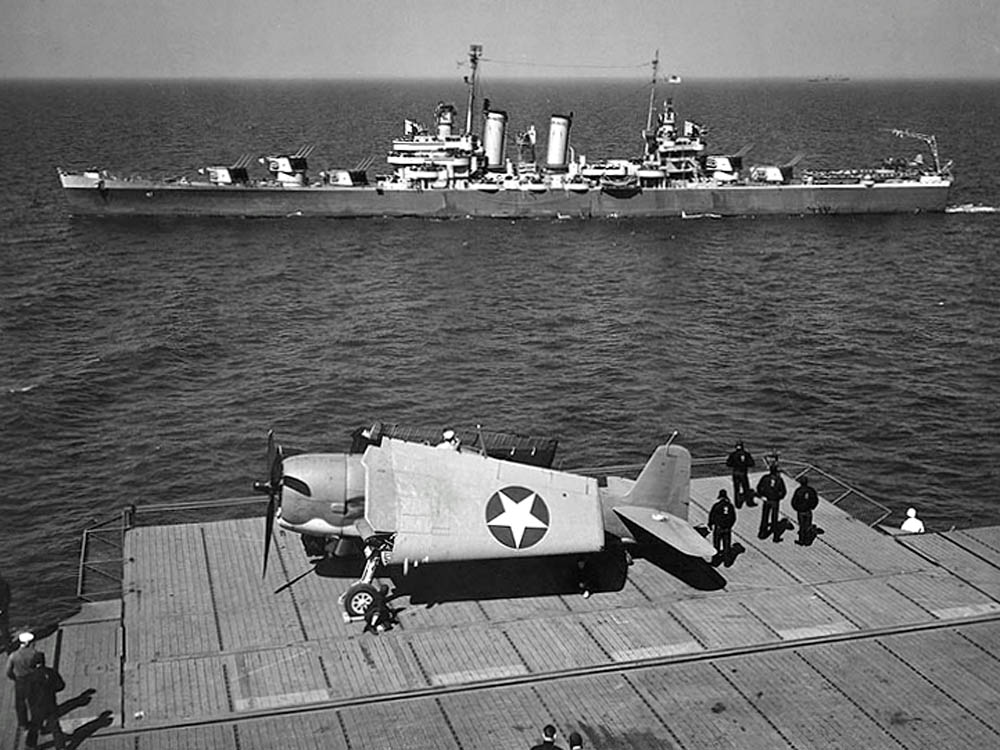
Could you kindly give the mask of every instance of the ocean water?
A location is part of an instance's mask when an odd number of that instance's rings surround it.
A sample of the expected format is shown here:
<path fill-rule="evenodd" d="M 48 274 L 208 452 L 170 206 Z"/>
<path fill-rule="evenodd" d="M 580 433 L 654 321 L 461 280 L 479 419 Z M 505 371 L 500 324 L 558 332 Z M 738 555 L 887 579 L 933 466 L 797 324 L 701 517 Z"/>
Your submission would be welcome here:
<path fill-rule="evenodd" d="M 123 174 L 180 175 L 210 164 L 313 144 L 312 169 L 353 165 L 371 154 L 381 158 L 406 117 L 428 121 L 439 98 L 462 103 L 463 90 L 452 82 L 284 83 L 236 82 L 0 83 L 0 146 L 4 167 L 0 221 L 0 460 L 4 477 L 0 569 L 15 588 L 14 622 L 44 622 L 72 612 L 81 531 L 125 506 L 243 496 L 263 473 L 265 432 L 272 427 L 290 450 L 347 448 L 350 430 L 373 419 L 430 425 L 474 425 L 556 436 L 566 465 L 641 461 L 672 429 L 696 457 L 723 455 L 741 437 L 758 456 L 771 448 L 834 473 L 894 510 L 896 523 L 912 504 L 932 529 L 1000 523 L 1000 241 L 1000 86 L 996 83 L 859 82 L 819 85 L 796 81 L 692 82 L 671 91 L 681 117 L 705 123 L 719 152 L 754 143 L 749 163 L 779 163 L 802 151 L 804 167 L 861 166 L 888 155 L 913 156 L 922 144 L 893 138 L 882 128 L 905 127 L 937 135 L 942 158 L 955 161 L 954 211 L 941 215 L 661 221 L 345 220 L 84 220 L 67 216 L 54 169 L 99 167 Z M 512 132 L 535 122 L 544 145 L 549 114 L 574 112 L 573 147 L 593 158 L 637 153 L 649 93 L 643 82 L 487 82 L 486 95 L 510 113 Z"/>

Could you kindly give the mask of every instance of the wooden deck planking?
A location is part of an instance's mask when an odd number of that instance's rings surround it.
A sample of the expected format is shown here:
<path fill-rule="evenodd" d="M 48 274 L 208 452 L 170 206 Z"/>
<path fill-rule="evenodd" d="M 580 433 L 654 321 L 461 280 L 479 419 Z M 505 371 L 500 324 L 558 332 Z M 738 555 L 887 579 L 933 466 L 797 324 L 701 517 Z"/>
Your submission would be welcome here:
<path fill-rule="evenodd" d="M 122 691 L 120 683 L 122 645 L 123 639 L 120 619 L 83 622 L 70 621 L 63 624 L 57 669 L 67 685 L 60 698 L 64 701 L 84 695 L 86 690 L 93 692 L 85 704 L 62 716 L 61 720 L 64 730 L 69 732 L 95 719 L 104 711 L 111 711 L 113 726 L 122 726 Z"/>
<path fill-rule="evenodd" d="M 951 628 L 929 632 L 896 634 L 881 639 L 882 644 L 920 675 L 955 700 L 961 703 L 962 707 L 982 722 L 995 728 L 1000 712 L 1000 661 L 996 653 L 986 652 Z"/>
<path fill-rule="evenodd" d="M 905 747 L 922 748 L 996 747 L 999 736 L 940 688 L 922 679 L 917 671 L 876 640 L 864 641 L 822 645 L 803 650 L 803 656 L 809 664 L 835 686 L 854 700 L 898 742 Z M 919 661 L 919 653 L 911 655 Z"/>
<path fill-rule="evenodd" d="M 881 532 L 849 516 L 842 515 L 834 518 L 820 520 L 818 515 L 815 521 L 826 531 L 822 537 L 825 542 L 835 545 L 839 552 L 860 566 L 870 575 L 885 575 L 922 569 L 927 567 L 926 561 L 900 545 L 893 542 Z"/>
<path fill-rule="evenodd" d="M 687 631 L 681 623 L 667 612 L 648 607 L 634 608 L 605 613 L 596 613 L 583 617 L 582 621 L 601 647 L 613 661 L 624 662 L 698 652 L 703 650 L 703 646 Z"/>
<path fill-rule="evenodd" d="M 541 686 L 537 690 L 540 700 L 554 718 L 553 722 L 562 733 L 557 743 L 565 748 L 568 735 L 575 730 L 584 738 L 584 747 L 668 748 L 672 746 L 672 738 L 663 721 L 643 698 L 626 677 L 619 675 L 599 675 L 584 679 L 571 679 Z"/>
<path fill-rule="evenodd" d="M 674 747 L 684 750 L 700 750 L 705 747 L 717 750 L 779 750 L 790 747 L 773 725 L 756 707 L 735 690 L 733 684 L 713 664 L 693 663 L 636 672 L 628 678 L 658 716 L 662 717 Z"/>
<path fill-rule="evenodd" d="M 316 572 L 304 576 L 287 590 L 305 634 L 305 639 L 318 641 L 349 637 L 357 633 L 356 623 L 346 622 L 343 617 L 343 608 L 338 602 L 339 596 L 347 589 L 351 582 L 348 578 L 333 578 Z M 283 564 L 291 579 L 314 567 L 314 563 L 307 558 L 297 535 L 280 532 L 274 536 L 273 558 L 268 563 L 280 569 Z M 283 580 L 277 583 L 270 582 L 259 584 L 271 592 L 285 584 Z M 363 566 L 358 560 L 356 565 L 347 564 L 348 570 L 360 575 Z"/>
<path fill-rule="evenodd" d="M 990 527 L 959 530 L 946 532 L 946 536 L 979 555 L 1000 569 L 1000 527 Z"/>
<path fill-rule="evenodd" d="M 223 715 L 232 713 L 224 664 L 232 660 L 223 656 L 210 656 L 141 663 L 126 670 L 124 677 L 124 692 L 125 696 L 124 717 L 125 727 L 130 728 Z"/>
<path fill-rule="evenodd" d="M 816 748 L 869 748 L 886 746 L 892 739 L 851 698 L 812 670 L 799 654 L 790 651 L 753 654 L 719 663 L 718 667 L 743 697 L 778 729 L 783 739 L 793 747 Z"/>
<path fill-rule="evenodd" d="M 962 636 L 982 649 L 986 652 L 994 656 L 1000 653 L 1000 628 L 996 627 L 993 623 L 987 622 L 982 624 L 976 623 L 972 623 L 961 628 L 961 632 Z"/>
<path fill-rule="evenodd" d="M 815 583 L 833 580 L 852 579 L 868 575 L 867 571 L 861 566 L 841 553 L 836 547 L 836 540 L 821 536 L 810 546 L 796 545 L 797 531 L 785 533 L 781 543 L 774 543 L 771 539 L 759 540 L 755 538 L 750 541 L 751 548 L 755 553 L 772 561 L 794 581 L 800 583 Z M 735 564 L 740 566 L 745 556 L 741 556 Z"/>
<path fill-rule="evenodd" d="M 141 612 L 145 607 L 152 607 L 157 612 L 169 611 L 182 613 L 212 611 L 211 591 L 205 584 L 206 561 L 202 524 L 184 524 L 169 526 L 135 528 L 126 535 L 127 556 L 125 561 L 126 573 L 125 598 L 131 598 L 131 611 Z"/>
<path fill-rule="evenodd" d="M 771 642 L 780 639 L 775 630 L 764 623 L 737 597 L 705 597 L 688 599 L 676 603 L 672 609 L 707 648 L 711 650 L 733 648 Z"/>
<path fill-rule="evenodd" d="M 555 717 L 540 699 L 537 691 L 530 687 L 517 686 L 491 690 L 486 701 L 481 693 L 455 693 L 441 697 L 440 704 L 462 747 L 468 750 L 475 748 L 529 748 L 541 741 L 542 728 L 549 723 L 562 726 L 560 717 Z M 559 741 L 565 747 L 565 734 Z"/>
<path fill-rule="evenodd" d="M 1000 599 L 1000 569 L 991 557 L 1000 557 L 989 547 L 972 537 L 955 532 L 942 534 L 922 534 L 899 537 L 899 542 L 929 558 L 952 573 L 964 579 L 994 599 Z"/>
<path fill-rule="evenodd" d="M 886 628 L 926 622 L 935 619 L 929 610 L 900 593 L 889 584 L 890 579 L 872 578 L 832 582 L 817 586 L 817 590 L 822 597 L 838 609 L 848 615 L 850 619 L 864 629 Z"/>
<path fill-rule="evenodd" d="M 331 698 L 344 698 L 385 694 L 425 688 L 429 685 L 421 666 L 410 646 L 410 638 L 399 634 L 398 637 L 385 637 L 367 636 L 361 639 L 323 644 L 318 650 L 330 682 L 328 691 Z M 440 642 L 446 647 L 447 641 L 443 637 Z"/>
<path fill-rule="evenodd" d="M 854 631 L 858 628 L 833 607 L 824 601 L 809 587 L 801 587 L 765 592 L 740 598 L 750 611 L 784 640 L 795 640 Z"/>
<path fill-rule="evenodd" d="M 303 643 L 278 649 L 255 651 L 233 654 L 232 661 L 234 669 L 230 674 L 232 701 L 237 712 L 289 706 L 322 701 L 328 699 L 328 685 L 320 659 L 313 649 Z"/>
<path fill-rule="evenodd" d="M 167 613 L 159 614 L 147 607 L 143 613 L 126 617 L 125 630 L 130 661 L 147 661 L 186 656 L 194 652 L 219 651 L 218 629 L 214 613 Z"/>
<path fill-rule="evenodd" d="M 130 658 L 142 661 L 187 653 L 195 643 L 203 650 L 220 648 L 211 594 L 205 578 L 206 564 L 201 526 L 194 524 L 176 526 L 137 528 L 126 535 L 126 584 L 123 597 L 126 649 Z"/>
<path fill-rule="evenodd" d="M 731 568 L 722 567 L 718 569 L 727 580 L 726 591 L 735 591 L 797 585 L 799 581 L 785 565 L 772 556 L 770 547 L 781 547 L 792 543 L 787 535 L 782 543 L 774 544 L 770 539 L 758 540 L 756 536 L 757 526 L 742 526 L 738 523 L 732 538 L 734 544 L 739 542 L 747 551 L 740 555 Z"/>
<path fill-rule="evenodd" d="M 377 718 L 369 708 L 363 706 L 342 711 L 340 715 L 352 748 L 387 750 L 412 750 L 416 748 L 460 749 L 450 729 L 438 702 L 433 700 L 383 704 L 379 706 Z"/>
<path fill-rule="evenodd" d="M 529 671 L 515 649 L 500 631 L 480 627 L 469 627 L 462 632 L 462 637 L 449 637 L 447 632 L 423 631 L 414 635 L 410 641 L 411 647 L 431 685 L 453 685 L 525 674 Z"/>
<path fill-rule="evenodd" d="M 500 622 L 541 617 L 559 616 L 567 613 L 570 609 L 565 596 L 536 596 L 534 597 L 522 597 L 511 599 L 500 599 L 482 600 L 478 603 L 480 612 L 491 622 Z"/>
<path fill-rule="evenodd" d="M 508 623 L 502 629 L 531 673 L 543 673 L 573 669 L 605 663 L 608 656 L 595 641 L 585 624 L 569 617 L 565 616 L 560 618 L 534 619 Z"/>
<path fill-rule="evenodd" d="M 239 741 L 239 750 L 273 750 L 277 748 L 288 748 L 296 750 L 351 750 L 345 737 L 337 712 L 333 710 L 246 720 L 237 726 Z"/>
<path fill-rule="evenodd" d="M 136 746 L 136 741 L 134 737 L 129 735 L 108 735 L 97 734 L 86 737 L 85 746 L 87 750 L 135 750 Z M 0 747 L 4 747 L 1 743 Z"/>
<path fill-rule="evenodd" d="M 628 576 L 622 591 L 614 593 L 614 607 L 634 607 L 647 605 L 651 602 L 662 602 L 676 599 L 687 587 L 675 577 L 663 574 L 663 570 L 652 562 L 642 559 L 636 559 L 628 569 Z M 600 605 L 605 596 L 600 596 L 594 602 L 576 599 L 570 604 L 574 609 L 588 611 Z"/>
<path fill-rule="evenodd" d="M 980 591 L 945 571 L 939 570 L 896 576 L 889 580 L 890 586 L 927 609 L 939 619 L 948 619 L 975 616 L 985 614 L 1000 613 L 1000 604 Z"/>
<path fill-rule="evenodd" d="M 239 750 L 232 725 L 223 724 L 205 726 L 163 729 L 155 734 L 140 734 L 137 739 L 136 750 Z"/>
<path fill-rule="evenodd" d="M 244 519 L 227 523 L 206 523 L 204 527 L 208 575 L 202 585 L 211 586 L 224 651 L 301 641 L 306 637 L 295 608 L 291 593 L 287 590 L 277 594 L 272 592 L 287 580 L 279 564 L 270 567 L 263 584 L 259 568 L 254 563 L 260 556 L 259 522 L 254 519 Z"/>

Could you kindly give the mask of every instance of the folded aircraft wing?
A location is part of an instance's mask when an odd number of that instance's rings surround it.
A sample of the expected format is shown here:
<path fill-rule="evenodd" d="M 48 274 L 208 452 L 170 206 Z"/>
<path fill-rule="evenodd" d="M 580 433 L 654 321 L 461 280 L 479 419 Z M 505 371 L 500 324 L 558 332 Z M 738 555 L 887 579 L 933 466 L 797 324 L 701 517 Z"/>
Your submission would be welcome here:
<path fill-rule="evenodd" d="M 717 553 L 712 544 L 684 520 L 650 507 L 628 506 L 613 507 L 614 511 L 628 527 L 641 529 L 684 554 L 709 559 Z"/>
<path fill-rule="evenodd" d="M 395 532 L 392 555 L 393 562 L 430 562 L 570 554 L 600 551 L 604 544 L 604 524 L 596 479 L 491 458 L 474 454 L 384 438 L 380 445 L 367 448 L 363 460 L 366 471 L 366 518 L 377 532 Z"/>

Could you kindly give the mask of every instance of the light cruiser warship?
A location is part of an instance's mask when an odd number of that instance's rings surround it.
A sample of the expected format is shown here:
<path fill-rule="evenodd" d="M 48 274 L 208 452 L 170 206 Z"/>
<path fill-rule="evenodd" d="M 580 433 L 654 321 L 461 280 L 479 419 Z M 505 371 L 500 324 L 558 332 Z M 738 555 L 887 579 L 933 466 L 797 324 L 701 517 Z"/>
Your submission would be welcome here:
<path fill-rule="evenodd" d="M 892 131 L 895 136 L 919 138 L 928 146 L 931 159 L 893 160 L 872 168 L 795 172 L 797 159 L 783 165 L 742 167 L 746 148 L 734 154 L 711 154 L 699 124 L 679 121 L 670 98 L 655 112 L 659 59 L 655 58 L 641 157 L 589 161 L 569 146 L 573 115 L 551 115 L 544 161 L 537 160 L 537 136 L 534 125 L 516 137 L 516 159 L 506 158 L 508 114 L 483 101 L 480 132 L 476 132 L 477 74 L 483 47 L 472 44 L 469 54 L 468 99 L 463 130 L 454 104 L 438 103 L 433 129 L 406 119 L 404 137 L 394 140 L 386 160 L 391 172 L 370 178 L 371 158 L 351 169 L 329 169 L 311 179 L 308 169 L 309 146 L 294 153 L 261 157 L 269 176 L 257 180 L 248 172 L 253 159 L 247 154 L 230 166 L 212 166 L 199 170 L 201 177 L 165 180 L 115 176 L 99 168 L 75 173 L 57 170 L 72 214 L 85 215 L 283 217 L 292 216 L 345 217 L 453 217 L 556 218 L 681 217 L 944 212 L 952 182 L 949 164 L 941 165 L 935 136 L 901 129 Z"/>

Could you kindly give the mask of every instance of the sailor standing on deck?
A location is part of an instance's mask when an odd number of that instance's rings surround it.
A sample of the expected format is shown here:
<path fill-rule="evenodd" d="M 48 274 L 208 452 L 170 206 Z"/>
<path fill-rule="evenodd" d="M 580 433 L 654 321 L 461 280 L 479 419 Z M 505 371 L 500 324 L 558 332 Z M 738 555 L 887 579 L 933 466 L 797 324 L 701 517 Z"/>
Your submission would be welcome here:
<path fill-rule="evenodd" d="M 750 488 L 748 477 L 748 472 L 755 464 L 752 455 L 744 449 L 743 441 L 737 441 L 734 451 L 729 454 L 726 463 L 732 470 L 733 489 L 734 495 L 733 500 L 738 510 L 745 501 L 748 507 L 753 507 L 757 504 L 753 500 L 753 494 Z"/>
<path fill-rule="evenodd" d="M 23 632 L 18 635 L 19 648 L 8 656 L 6 668 L 6 676 L 15 682 L 15 709 L 19 728 L 25 730 L 29 728 L 27 695 L 26 691 L 27 685 L 25 679 L 33 671 L 33 660 L 36 654 L 34 643 L 34 635 L 30 632 Z"/>
<path fill-rule="evenodd" d="M 780 501 L 787 495 L 787 490 L 776 461 L 771 466 L 768 473 L 763 476 L 757 486 L 756 493 L 764 499 L 758 536 L 762 540 L 773 533 L 773 542 L 780 542 L 782 532 L 786 527 L 785 520 L 779 520 L 779 511 Z"/>
<path fill-rule="evenodd" d="M 797 512 L 798 530 L 798 538 L 795 544 L 809 546 L 816 537 L 816 528 L 813 523 L 813 512 L 818 505 L 819 501 L 818 495 L 815 489 L 809 485 L 808 477 L 802 476 L 799 481 L 799 486 L 793 494 L 791 502 L 792 508 Z"/>
<path fill-rule="evenodd" d="M 555 744 L 555 739 L 558 733 L 556 729 L 553 725 L 549 724 L 543 728 L 543 739 L 542 743 L 532 746 L 531 750 L 561 750 L 558 745 Z"/>
<path fill-rule="evenodd" d="M 54 747 L 58 750 L 62 750 L 67 742 L 59 721 L 57 693 L 65 689 L 65 682 L 56 670 L 45 665 L 45 655 L 39 651 L 33 658 L 31 671 L 26 678 L 26 693 L 31 716 L 31 720 L 26 737 L 25 746 L 30 749 L 37 747 L 38 733 L 52 734 Z"/>
<path fill-rule="evenodd" d="M 923 522 L 917 518 L 917 511 L 912 507 L 907 510 L 907 517 L 901 525 L 901 531 L 908 533 L 924 533 L 925 529 Z"/>
<path fill-rule="evenodd" d="M 438 443 L 435 448 L 450 449 L 458 451 L 460 448 L 460 441 L 454 429 L 450 428 L 445 428 L 442 433 L 442 441 Z"/>
<path fill-rule="evenodd" d="M 727 567 L 731 564 L 731 539 L 732 529 L 736 521 L 736 510 L 728 497 L 725 489 L 720 489 L 716 503 L 710 509 L 707 525 L 713 531 L 713 544 L 716 550 L 716 554 L 711 563 L 716 566 L 721 562 L 725 563 Z"/>

